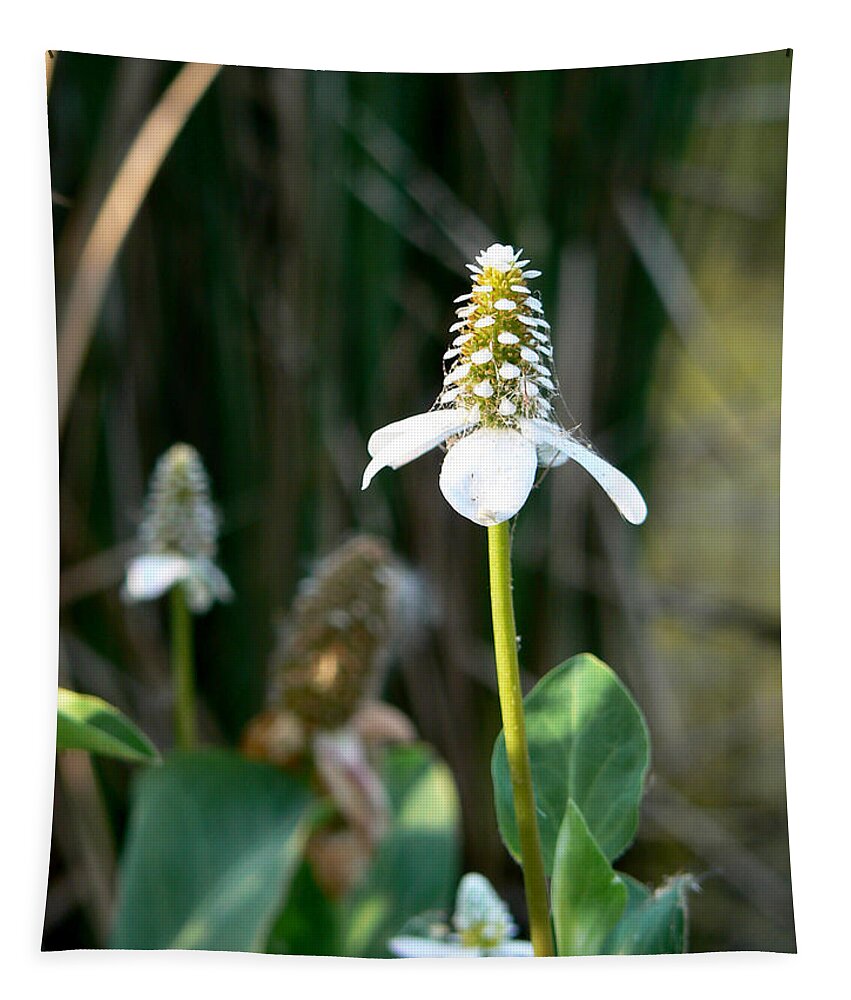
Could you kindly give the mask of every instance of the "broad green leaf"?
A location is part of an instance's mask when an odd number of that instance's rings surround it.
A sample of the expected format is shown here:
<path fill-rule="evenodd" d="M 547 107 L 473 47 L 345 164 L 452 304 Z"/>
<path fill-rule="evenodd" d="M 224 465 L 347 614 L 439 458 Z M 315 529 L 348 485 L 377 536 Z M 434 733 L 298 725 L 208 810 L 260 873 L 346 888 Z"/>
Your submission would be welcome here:
<path fill-rule="evenodd" d="M 316 799 L 303 782 L 272 767 L 249 761 L 227 750 L 205 750 L 168 756 L 162 767 L 144 771 L 135 788 L 127 838 L 120 869 L 119 906 L 111 947 L 131 949 L 188 949 L 242 951 L 262 950 L 301 858 L 317 809 Z"/>
<path fill-rule="evenodd" d="M 391 830 L 382 842 L 364 882 L 340 908 L 341 955 L 366 957 L 387 956 L 386 941 L 401 929 L 409 919 L 426 911 L 450 909 L 459 874 L 459 806 L 456 788 L 448 767 L 423 745 L 398 747 L 386 753 L 381 771 L 392 803 L 394 816 Z"/>
<path fill-rule="evenodd" d="M 100 698 L 60 688 L 58 695 L 57 720 L 57 750 L 80 749 L 96 754 L 132 761 L 150 761 L 159 759 L 158 752 L 144 734 L 120 711 Z"/>
<path fill-rule="evenodd" d="M 540 680 L 524 700 L 526 723 L 540 832 L 546 870 L 551 874 L 559 830 L 570 798 L 576 803 L 595 841 L 610 862 L 620 855 L 633 840 L 638 825 L 638 808 L 649 763 L 649 737 L 644 719 L 634 700 L 611 669 L 591 654 L 579 654 L 557 667 Z M 499 734 L 494 748 L 492 764 L 496 811 L 502 839 L 514 857 L 520 860 L 519 841 L 503 733 Z"/>
<path fill-rule="evenodd" d="M 646 888 L 644 898 L 631 898 L 630 905 L 606 942 L 605 953 L 627 955 L 650 954 L 676 954 L 684 952 L 686 947 L 686 891 L 694 885 L 691 876 L 678 876 L 651 895 Z"/>
<path fill-rule="evenodd" d="M 325 895 L 315 879 L 310 863 L 305 859 L 295 874 L 282 911 L 276 918 L 264 950 L 268 953 L 323 956 L 335 956 L 339 954 L 338 906 Z"/>
<path fill-rule="evenodd" d="M 623 879 L 614 871 L 596 843 L 575 803 L 569 800 L 557 842 L 552 883 L 552 909 L 558 954 L 562 956 L 599 955 L 606 939 L 621 917 L 627 901 L 628 891 Z"/>
<path fill-rule="evenodd" d="M 647 899 L 651 896 L 651 892 L 649 888 L 641 882 L 628 874 L 621 872 L 617 872 L 626 885 L 628 892 L 626 907 L 621 920 L 625 919 Z"/>

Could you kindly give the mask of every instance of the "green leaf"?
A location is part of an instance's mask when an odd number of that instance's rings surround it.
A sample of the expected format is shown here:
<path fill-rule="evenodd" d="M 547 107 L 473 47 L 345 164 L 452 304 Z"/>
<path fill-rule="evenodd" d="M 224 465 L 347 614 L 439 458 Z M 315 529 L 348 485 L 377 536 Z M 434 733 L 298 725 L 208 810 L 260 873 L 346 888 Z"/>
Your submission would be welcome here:
<path fill-rule="evenodd" d="M 386 941 L 399 932 L 409 919 L 429 910 L 449 910 L 460 872 L 459 827 L 459 806 L 456 788 L 448 767 L 423 745 L 397 747 L 385 754 L 381 772 L 392 803 L 394 818 L 390 831 L 381 844 L 365 880 L 340 907 L 341 955 L 368 957 L 387 957 Z"/>
<path fill-rule="evenodd" d="M 557 841 L 552 884 L 552 908 L 558 954 L 562 956 L 599 955 L 606 939 L 623 913 L 628 897 L 627 887 L 598 847 L 575 803 L 569 800 Z"/>
<path fill-rule="evenodd" d="M 611 862 L 629 846 L 637 829 L 639 803 L 649 762 L 649 735 L 643 718 L 634 700 L 611 669 L 591 654 L 580 654 L 557 667 L 540 680 L 524 700 L 526 724 L 544 860 L 548 874 L 552 873 L 557 837 L 570 798 L 579 809 L 596 843 Z M 504 737 L 500 732 L 493 751 L 492 764 L 496 812 L 502 838 L 511 853 L 520 861 L 519 842 Z"/>
<path fill-rule="evenodd" d="M 120 869 L 119 908 L 111 946 L 135 950 L 169 948 L 238 951 L 262 951 L 276 913 L 280 911 L 292 877 L 299 864 L 318 805 L 305 783 L 272 767 L 249 761 L 229 751 L 203 750 L 169 756 L 161 768 L 145 770 L 135 788 L 128 833 Z"/>
<path fill-rule="evenodd" d="M 646 900 L 651 896 L 651 892 L 649 888 L 641 882 L 633 877 L 623 872 L 617 872 L 626 885 L 628 892 L 627 904 L 623 915 L 621 919 L 623 920 Z"/>
<path fill-rule="evenodd" d="M 120 711 L 100 698 L 60 688 L 58 695 L 57 720 L 57 750 L 80 749 L 101 755 L 132 761 L 150 761 L 159 759 L 158 752 L 144 734 Z"/>
<path fill-rule="evenodd" d="M 652 894 L 645 888 L 643 897 L 633 896 L 624 915 L 607 940 L 605 948 L 605 954 L 635 955 L 644 954 L 682 954 L 686 947 L 686 892 L 695 885 L 691 876 L 680 876 L 671 880 L 664 886 Z"/>
<path fill-rule="evenodd" d="M 264 949 L 267 953 L 322 956 L 335 956 L 339 954 L 338 906 L 326 896 L 316 881 L 310 863 L 305 859 L 295 874 L 283 909 L 275 921 Z"/>

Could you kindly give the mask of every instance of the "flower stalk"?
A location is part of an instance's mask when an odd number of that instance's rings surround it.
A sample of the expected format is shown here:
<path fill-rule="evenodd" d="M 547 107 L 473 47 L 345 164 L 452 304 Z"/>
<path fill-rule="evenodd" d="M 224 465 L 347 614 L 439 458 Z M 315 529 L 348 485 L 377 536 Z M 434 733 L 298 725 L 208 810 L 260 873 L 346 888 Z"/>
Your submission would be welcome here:
<path fill-rule="evenodd" d="M 555 955 L 550 922 L 547 886 L 537 819 L 520 681 L 516 631 L 512 592 L 509 523 L 504 522 L 488 527 L 490 582 L 494 641 L 500 704 L 521 848 L 525 892 L 530 925 L 530 935 L 536 958 Z"/>
<path fill-rule="evenodd" d="M 176 746 L 180 749 L 189 750 L 194 748 L 196 741 L 196 715 L 193 640 L 191 616 L 183 586 L 179 584 L 170 590 L 172 671 L 174 690 L 174 725 Z"/>

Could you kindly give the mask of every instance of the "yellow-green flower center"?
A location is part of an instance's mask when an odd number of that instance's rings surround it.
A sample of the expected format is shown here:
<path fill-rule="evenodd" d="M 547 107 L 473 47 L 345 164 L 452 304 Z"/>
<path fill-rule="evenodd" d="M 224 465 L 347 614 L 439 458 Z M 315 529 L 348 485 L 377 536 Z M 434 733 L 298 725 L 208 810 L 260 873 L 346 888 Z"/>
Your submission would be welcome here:
<path fill-rule="evenodd" d="M 455 336 L 444 357 L 447 364 L 443 390 L 437 402 L 440 407 L 478 408 L 480 426 L 514 427 L 517 417 L 549 418 L 557 391 L 552 369 L 552 349 L 542 304 L 529 283 L 541 272 L 524 270 L 512 250 L 509 260 L 501 266 L 486 266 L 474 269 L 471 293 L 459 297 L 458 321 L 449 329 Z"/>

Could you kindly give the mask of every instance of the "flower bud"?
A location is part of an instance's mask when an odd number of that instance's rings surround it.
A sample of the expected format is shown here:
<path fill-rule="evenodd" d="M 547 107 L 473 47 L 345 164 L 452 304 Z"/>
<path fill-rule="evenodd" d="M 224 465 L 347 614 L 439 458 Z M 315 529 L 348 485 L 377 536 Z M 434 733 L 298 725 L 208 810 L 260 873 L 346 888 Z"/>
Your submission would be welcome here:
<path fill-rule="evenodd" d="M 152 475 L 147 498 L 145 518 L 140 528 L 139 539 L 142 547 L 148 554 L 172 552 L 191 558 L 202 556 L 213 559 L 216 554 L 219 520 L 218 514 L 211 500 L 208 476 L 197 450 L 187 444 L 179 443 L 174 445 L 159 458 Z"/>
<path fill-rule="evenodd" d="M 273 656 L 273 702 L 295 713 L 308 726 L 330 731 L 346 724 L 367 697 L 377 694 L 389 655 L 404 633 L 416 630 L 422 612 L 423 595 L 417 578 L 380 539 L 364 535 L 353 538 L 319 563 L 314 572 L 301 585 L 282 642 Z"/>

